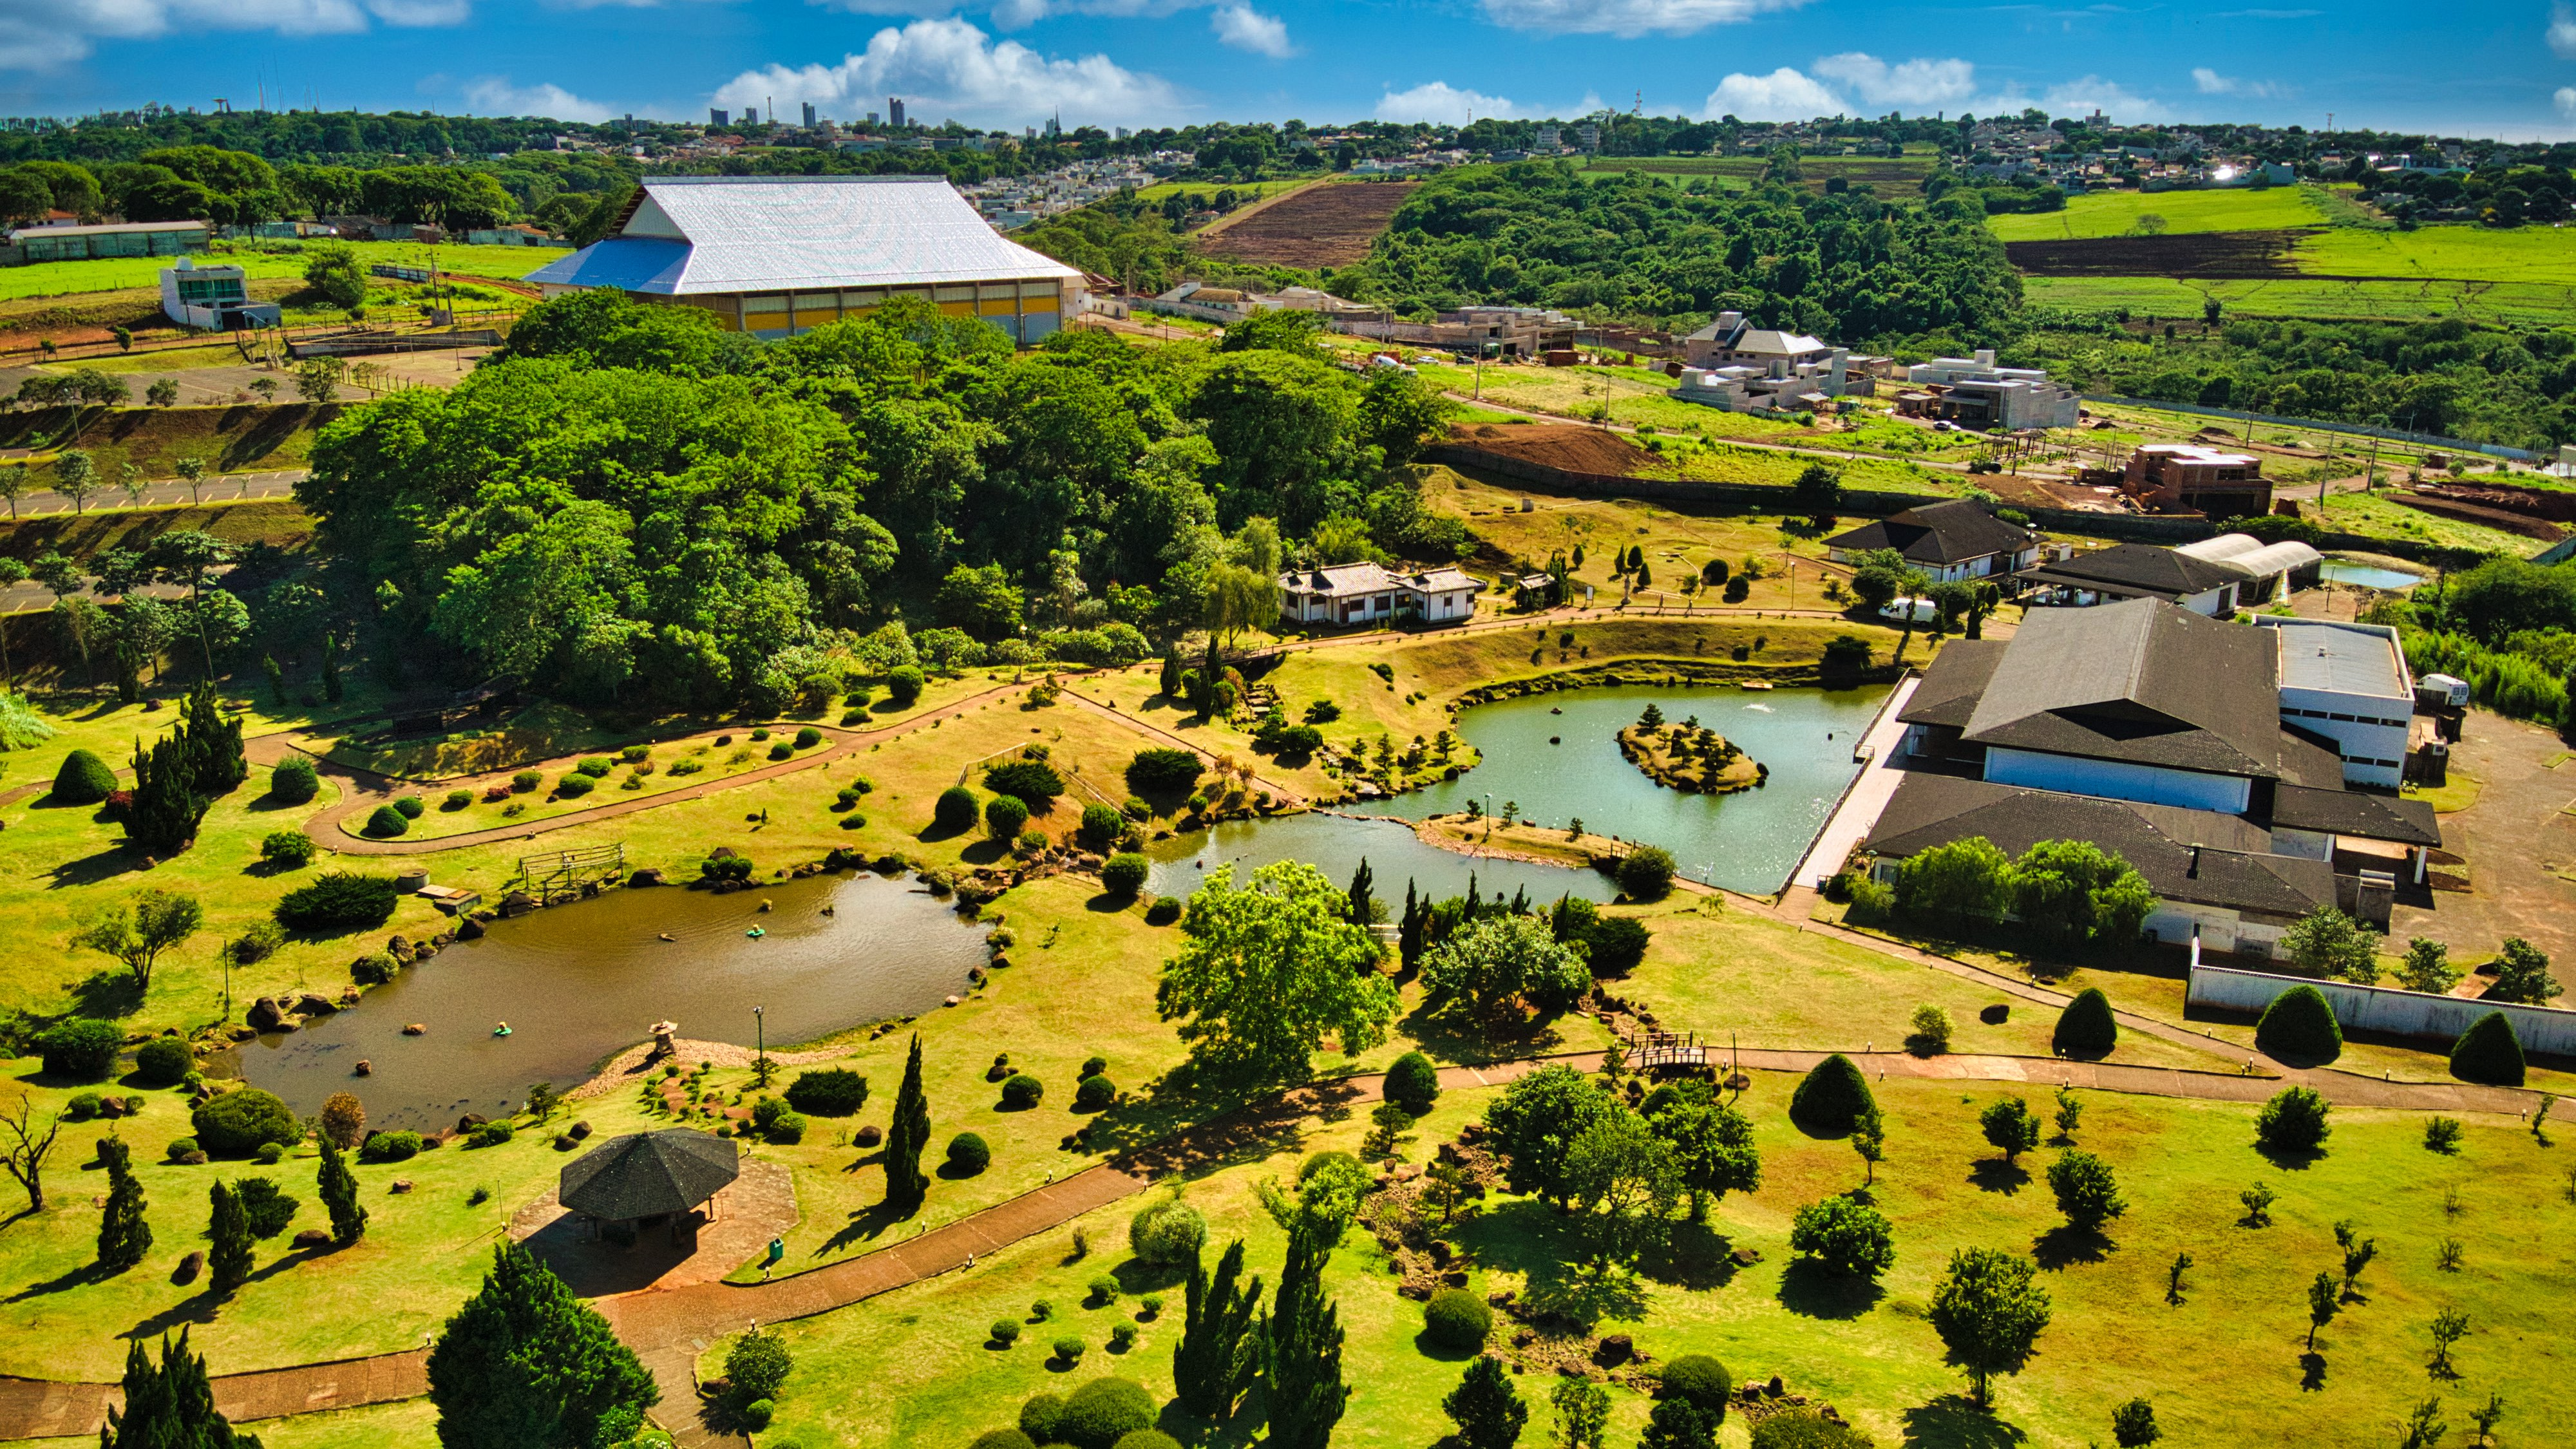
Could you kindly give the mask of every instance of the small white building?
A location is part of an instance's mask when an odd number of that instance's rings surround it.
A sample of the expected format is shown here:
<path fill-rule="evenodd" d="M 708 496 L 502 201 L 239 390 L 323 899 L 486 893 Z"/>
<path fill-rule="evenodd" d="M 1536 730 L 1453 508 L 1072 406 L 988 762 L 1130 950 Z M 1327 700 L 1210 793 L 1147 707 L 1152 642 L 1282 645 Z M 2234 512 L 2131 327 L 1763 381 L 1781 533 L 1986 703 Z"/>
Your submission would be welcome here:
<path fill-rule="evenodd" d="M 1409 573 L 1393 571 L 1371 561 L 1286 571 L 1279 576 L 1282 620 L 1334 626 L 1455 623 L 1472 619 L 1481 581 L 1451 566 Z"/>
<path fill-rule="evenodd" d="M 2073 389 L 2052 382 L 2044 369 L 2001 368 L 1994 349 L 1979 349 L 1972 358 L 1940 358 L 1907 369 L 1911 390 L 1897 395 L 1898 414 L 1955 421 L 1973 428 L 2071 428 L 2080 420 L 2081 402 Z"/>
<path fill-rule="evenodd" d="M 2394 626 L 2265 615 L 2256 617 L 2257 626 L 2272 630 L 2277 643 L 2280 711 L 2284 723 L 2331 741 L 2341 759 L 2346 783 L 2396 790 L 2400 786 L 2413 715 L 2414 682 Z"/>
<path fill-rule="evenodd" d="M 238 265 L 197 265 L 191 257 L 182 255 L 174 266 L 159 273 L 163 313 L 183 326 L 218 331 L 282 326 L 282 307 L 276 303 L 251 301 L 246 294 L 246 269 Z"/>

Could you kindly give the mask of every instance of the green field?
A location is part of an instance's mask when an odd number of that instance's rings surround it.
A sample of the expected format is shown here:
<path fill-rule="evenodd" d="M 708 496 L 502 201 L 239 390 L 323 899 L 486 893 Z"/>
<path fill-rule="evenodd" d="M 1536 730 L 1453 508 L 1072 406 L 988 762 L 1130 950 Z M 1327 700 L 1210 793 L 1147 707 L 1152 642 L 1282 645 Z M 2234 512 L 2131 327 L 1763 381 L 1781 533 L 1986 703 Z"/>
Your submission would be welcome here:
<path fill-rule="evenodd" d="M 2207 299 L 2222 301 L 2231 315 L 2410 322 L 2453 313 L 2481 323 L 2557 325 L 2576 312 L 2576 287 L 2533 284 L 2388 280 L 2365 282 L 2251 280 L 2209 281 L 2156 277 L 2056 278 L 2023 278 L 2026 300 L 2037 305 L 2099 311 L 2123 309 L 2141 317 L 2198 318 Z"/>
<path fill-rule="evenodd" d="M 2446 224 L 2409 231 L 2332 230 L 2302 239 L 2295 248 L 2295 262 L 2302 270 L 2320 274 L 2423 278 L 2522 285 L 2576 286 L 2576 233 L 2542 226 L 2502 230 Z"/>
<path fill-rule="evenodd" d="M 2263 190 L 2184 191 L 2155 193 L 2101 192 L 2071 198 L 2060 212 L 1995 215 L 1987 219 L 1990 230 L 2003 241 L 2058 240 L 2132 235 L 2142 214 L 2163 216 L 2168 233 L 2224 232 L 2318 226 L 2327 218 L 2298 187 L 2276 187 Z"/>
<path fill-rule="evenodd" d="M 1139 189 L 1135 194 L 1140 201 L 1159 204 L 1166 197 L 1178 194 L 1194 194 L 1212 198 L 1219 190 L 1233 190 L 1239 198 L 1266 198 L 1309 185 L 1326 178 L 1306 177 L 1245 182 L 1165 182 Z"/>
<path fill-rule="evenodd" d="M 1922 181 L 1930 172 L 1936 158 L 1928 153 L 1901 157 L 1855 156 L 1805 156 L 1799 162 L 1806 187 L 1820 191 L 1827 180 L 1839 177 L 1854 185 L 1869 184 L 1883 197 L 1919 196 Z M 1764 157 L 1746 155 L 1725 157 L 1693 156 L 1591 158 L 1582 164 L 1582 175 L 1595 180 L 1631 172 L 1661 177 L 1713 179 L 1733 189 L 1747 187 L 1760 178 L 1768 161 Z"/>
<path fill-rule="evenodd" d="M 139 257 L 40 263 L 0 270 L 0 301 L 157 286 L 160 273 L 174 263 L 169 257 Z M 351 244 L 364 261 L 425 265 L 433 261 L 444 270 L 515 279 L 567 254 L 560 249 L 524 247 L 429 246 L 417 243 L 369 242 Z M 298 254 L 239 251 L 228 254 L 196 254 L 201 264 L 236 264 L 244 267 L 250 279 L 301 277 L 306 258 Z"/>

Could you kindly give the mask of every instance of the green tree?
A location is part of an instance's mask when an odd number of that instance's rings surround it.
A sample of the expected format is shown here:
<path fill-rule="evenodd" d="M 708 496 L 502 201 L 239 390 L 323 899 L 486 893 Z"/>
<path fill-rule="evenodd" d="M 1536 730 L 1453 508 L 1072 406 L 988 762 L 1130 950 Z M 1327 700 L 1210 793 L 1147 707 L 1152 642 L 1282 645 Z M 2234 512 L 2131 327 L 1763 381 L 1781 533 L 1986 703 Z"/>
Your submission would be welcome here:
<path fill-rule="evenodd" d="M 1325 1449 L 1346 1405 L 1349 1389 L 1343 1382 L 1341 1361 L 1344 1338 L 1336 1304 L 1325 1297 L 1321 1273 L 1347 1220 L 1316 1216 L 1300 1217 L 1290 1224 L 1287 1258 L 1270 1308 L 1262 1314 L 1263 1386 L 1268 1418 L 1268 1443 L 1280 1449 Z"/>
<path fill-rule="evenodd" d="M 1605 1449 L 1610 1400 L 1607 1389 L 1585 1378 L 1561 1376 L 1551 1393 L 1551 1403 L 1555 1413 L 1555 1428 L 1552 1438 L 1556 1449 Z"/>
<path fill-rule="evenodd" d="M 1524 1001 L 1546 1016 L 1569 1010 L 1591 986 L 1592 978 L 1583 947 L 1558 941 L 1548 926 L 1534 916 L 1504 915 L 1478 919 L 1425 952 L 1419 970 L 1427 1001 L 1436 1011 L 1456 1004 L 1489 1023 L 1515 1016 Z"/>
<path fill-rule="evenodd" d="M 1655 1404 L 1639 1442 L 1640 1449 L 1715 1449 L 1715 1426 L 1709 1423 L 1697 1407 L 1682 1398 L 1666 1398 Z"/>
<path fill-rule="evenodd" d="M 1023 595 L 998 564 L 975 568 L 958 564 L 938 585 L 933 604 L 943 624 L 964 629 L 979 639 L 989 642 L 1017 636 L 1022 630 Z"/>
<path fill-rule="evenodd" d="M 2118 1190 L 2110 1164 L 2092 1154 L 2075 1149 L 2062 1154 L 2049 1168 L 2046 1176 L 2060 1209 L 2071 1226 L 2082 1232 L 2098 1232 L 2107 1222 L 2124 1214 L 2127 1205 Z"/>
<path fill-rule="evenodd" d="M 2310 1352 L 2314 1352 L 2316 1332 L 2327 1324 L 2338 1310 L 2342 1294 L 2341 1286 L 2332 1272 L 2320 1270 L 2308 1284 L 2308 1300 L 2310 1323 L 2306 1346 Z"/>
<path fill-rule="evenodd" d="M 104 908 L 70 939 L 73 947 L 98 951 L 123 963 L 138 994 L 149 989 L 154 968 L 161 955 L 192 937 L 203 925 L 203 908 L 195 898 L 154 887 L 134 893 L 125 903 Z"/>
<path fill-rule="evenodd" d="M 1628 1110 L 1617 1099 L 1597 1089 L 1584 1074 L 1564 1065 L 1549 1065 L 1512 1081 L 1487 1109 L 1484 1122 L 1495 1153 L 1503 1160 L 1506 1183 L 1512 1192 L 1536 1196 L 1561 1207 L 1571 1204 L 1577 1190 L 1567 1168 L 1571 1147 L 1588 1129 Z"/>
<path fill-rule="evenodd" d="M 1750 1120 L 1741 1112 L 1716 1100 L 1704 1083 L 1693 1083 L 1703 1090 L 1682 1096 L 1648 1115 L 1651 1130 L 1669 1149 L 1682 1189 L 1688 1194 L 1690 1222 L 1704 1222 L 1708 1203 L 1732 1191 L 1758 1191 L 1761 1179 L 1761 1161 Z"/>
<path fill-rule="evenodd" d="M 1156 1004 L 1163 1020 L 1179 1020 L 1194 1062 L 1219 1071 L 1302 1080 L 1328 1032 L 1353 1057 L 1381 1043 L 1398 1007 L 1393 986 L 1376 970 L 1377 948 L 1365 929 L 1346 920 L 1347 896 L 1316 869 L 1298 862 L 1279 862 L 1256 869 L 1247 885 L 1236 888 L 1231 865 L 1220 866 L 1191 897 L 1184 921 L 1185 945 L 1161 968 Z"/>
<path fill-rule="evenodd" d="M 2035 1266 L 2028 1260 L 1997 1249 L 1971 1248 L 1953 1251 L 1946 1277 L 1935 1291 L 1928 1318 L 1956 1362 L 1969 1373 L 1976 1403 L 1987 1404 L 1990 1379 L 1997 1374 L 2016 1374 L 2033 1354 L 2035 1341 L 2051 1320 L 2051 1297 L 2035 1283 Z"/>
<path fill-rule="evenodd" d="M 2541 1004 L 2559 995 L 2562 989 L 2549 970 L 2549 957 L 2522 937 L 2509 937 L 2503 943 L 2496 963 L 2496 983 L 2489 993 L 2491 999 L 2512 1003 Z"/>
<path fill-rule="evenodd" d="M 1681 1193 L 1682 1177 L 1671 1150 L 1638 1116 L 1623 1109 L 1596 1119 L 1570 1142 L 1563 1172 L 1575 1204 L 1593 1241 L 1597 1262 L 1628 1262 L 1664 1234 L 1669 1216 Z"/>
<path fill-rule="evenodd" d="M 165 1332 L 161 1342 L 161 1361 L 157 1369 L 149 1360 L 139 1335 L 131 1340 L 122 1386 L 122 1406 L 110 1408 L 98 1442 L 105 1449 L 259 1449 L 256 1436 L 235 1433 L 226 1418 L 215 1409 L 212 1387 L 203 1357 L 189 1352 L 187 1328 L 183 1327 L 175 1347 Z"/>
<path fill-rule="evenodd" d="M 926 1193 L 929 1179 L 920 1171 L 919 1162 L 931 1139 L 932 1125 L 923 1081 L 922 1052 L 917 1032 L 912 1037 L 904 1079 L 898 1092 L 882 1150 L 887 1203 L 906 1216 L 920 1207 Z"/>
<path fill-rule="evenodd" d="M 1977 836 L 1941 843 L 1918 852 L 1900 863 L 1895 891 L 1898 908 L 1910 917 L 1956 928 L 1973 928 L 2000 920 L 2011 900 L 2011 859 L 1984 836 Z"/>
<path fill-rule="evenodd" d="M 2112 1424 L 2115 1441 L 2122 1449 L 2143 1449 L 2164 1437 L 2157 1424 L 2150 1402 L 2141 1396 L 2120 1405 L 2113 1411 Z"/>
<path fill-rule="evenodd" d="M 2121 945 L 2135 940 L 2146 917 L 2153 912 L 2158 899 L 2143 877 L 2116 853 L 2107 851 L 2087 840 L 2058 840 L 2037 842 L 2014 862 L 2009 876 L 2014 915 L 2049 942 L 2060 947 Z"/>
<path fill-rule="evenodd" d="M 2319 906 L 2284 931 L 2280 946 L 2293 964 L 2306 974 L 2339 978 L 2365 985 L 2376 983 L 2379 973 L 2377 956 L 2381 938 L 2332 906 Z"/>
<path fill-rule="evenodd" d="M 1980 1127 L 1985 1140 L 2004 1154 L 2007 1163 L 2011 1163 L 2019 1153 L 2032 1150 L 2037 1146 L 2041 1135 L 2041 1122 L 2021 1098 L 2008 1097 L 1990 1105 L 1980 1115 Z"/>
<path fill-rule="evenodd" d="M 368 273 L 353 247 L 337 242 L 322 242 L 307 246 L 305 254 L 304 281 L 334 306 L 346 311 L 364 305 L 368 287 Z"/>
<path fill-rule="evenodd" d="M 1529 1405 L 1519 1396 L 1501 1359 L 1481 1355 L 1471 1360 L 1459 1385 L 1442 1402 L 1442 1410 L 1458 1427 L 1457 1439 L 1468 1449 L 1513 1449 L 1529 1419 Z"/>
<path fill-rule="evenodd" d="M 360 1204 L 358 1184 L 347 1163 L 344 1151 L 327 1131 L 318 1135 L 320 1158 L 317 1188 L 330 1220 L 333 1241 L 344 1248 L 362 1240 L 368 1216 L 367 1210 Z"/>
<path fill-rule="evenodd" d="M 500 1243 L 481 1287 L 445 1325 L 428 1358 L 429 1396 L 438 1413 L 437 1433 L 443 1449 L 594 1449 L 630 1438 L 660 1394 L 651 1376 L 595 1310 L 575 1297 L 555 1274 L 517 1242 Z"/>
<path fill-rule="evenodd" d="M 2397 972 L 2398 980 L 2407 990 L 2446 995 L 2460 980 L 2463 973 L 2449 962 L 2447 944 L 2428 938 L 2412 937 Z"/>
<path fill-rule="evenodd" d="M 77 516 L 85 511 L 85 502 L 97 489 L 97 475 L 95 461 L 88 452 L 75 448 L 59 452 L 54 460 L 52 490 L 73 502 Z"/>
<path fill-rule="evenodd" d="M 139 1264 L 152 1246 L 153 1234 L 146 1218 L 147 1204 L 144 1188 L 131 1169 L 129 1145 L 113 1134 L 99 1140 L 97 1152 L 107 1174 L 108 1188 L 97 1238 L 97 1265 L 107 1273 L 122 1272 Z"/>
<path fill-rule="evenodd" d="M 1812 463 L 1803 468 L 1791 486 L 1797 512 L 1813 515 L 1830 513 L 1841 505 L 1843 490 L 1841 475 L 1837 470 L 1823 463 Z"/>
<path fill-rule="evenodd" d="M 1891 1226 L 1882 1213 L 1849 1195 L 1837 1195 L 1801 1207 L 1794 1218 L 1790 1240 L 1792 1251 L 1836 1275 L 1875 1279 L 1893 1266 L 1895 1255 Z"/>
<path fill-rule="evenodd" d="M 233 1185 L 219 1181 L 210 1185 L 211 1214 L 208 1235 L 211 1241 L 208 1261 L 210 1285 L 217 1293 L 229 1294 L 247 1282 L 253 1266 L 252 1234 L 248 1216 L 238 1190 Z"/>
<path fill-rule="evenodd" d="M 1184 1409 L 1207 1419 L 1226 1419 L 1259 1375 L 1260 1357 L 1255 1328 L 1262 1283 L 1257 1274 L 1244 1284 L 1244 1241 L 1238 1237 L 1227 1246 L 1212 1280 L 1204 1264 L 1194 1260 L 1186 1288 L 1183 1336 L 1173 1355 L 1175 1394 Z"/>

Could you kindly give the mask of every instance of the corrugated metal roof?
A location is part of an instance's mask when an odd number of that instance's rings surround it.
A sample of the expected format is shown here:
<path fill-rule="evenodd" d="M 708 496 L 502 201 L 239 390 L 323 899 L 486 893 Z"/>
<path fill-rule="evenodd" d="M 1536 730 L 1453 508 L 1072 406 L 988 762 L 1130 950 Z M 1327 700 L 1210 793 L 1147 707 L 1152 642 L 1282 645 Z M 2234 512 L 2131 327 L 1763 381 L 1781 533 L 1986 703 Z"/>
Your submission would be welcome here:
<path fill-rule="evenodd" d="M 619 235 L 535 271 L 527 279 L 542 284 L 615 287 L 648 294 L 693 295 L 880 285 L 1052 278 L 1079 283 L 1080 272 L 999 236 L 943 177 L 670 177 L 645 181 L 644 194 L 686 241 Z"/>
<path fill-rule="evenodd" d="M 202 221 L 157 222 L 33 227 L 18 229 L 8 234 L 13 243 L 42 238 L 172 232 L 186 230 L 209 231 L 209 224 Z"/>

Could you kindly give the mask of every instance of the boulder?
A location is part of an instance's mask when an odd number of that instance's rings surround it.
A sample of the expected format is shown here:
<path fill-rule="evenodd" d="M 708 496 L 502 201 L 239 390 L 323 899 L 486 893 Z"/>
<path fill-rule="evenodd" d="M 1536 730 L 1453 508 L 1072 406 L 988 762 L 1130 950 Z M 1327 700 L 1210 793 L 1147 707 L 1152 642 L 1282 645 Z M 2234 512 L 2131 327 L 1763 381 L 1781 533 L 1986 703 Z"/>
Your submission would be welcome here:
<path fill-rule="evenodd" d="M 370 1060 L 362 1059 L 354 1065 L 354 1075 L 363 1077 L 372 1075 L 372 1066 Z"/>
<path fill-rule="evenodd" d="M 398 1178 L 389 1183 L 389 1191 L 395 1194 L 409 1194 L 413 1189 L 414 1185 L 412 1181 L 406 1178 Z"/>
<path fill-rule="evenodd" d="M 1633 1342 L 1629 1335 L 1608 1335 L 1600 1340 L 1594 1354 L 1594 1361 L 1604 1367 L 1615 1367 L 1631 1360 L 1635 1356 Z"/>
<path fill-rule="evenodd" d="M 246 1014 L 246 1023 L 256 1031 L 274 1031 L 289 1027 L 290 1004 L 278 998 L 262 996 L 253 1001 Z"/>
<path fill-rule="evenodd" d="M 181 1165 L 206 1165 L 209 1160 L 208 1154 L 202 1150 L 195 1150 L 182 1155 L 178 1160 Z"/>
<path fill-rule="evenodd" d="M 460 940 L 472 940 L 482 938 L 486 933 L 485 928 L 479 916 L 466 918 L 457 929 L 457 935 Z"/>
<path fill-rule="evenodd" d="M 529 913 L 538 908 L 538 902 L 526 892 L 513 890 L 503 898 L 500 908 L 503 918 L 515 918 Z"/>
<path fill-rule="evenodd" d="M 310 1016 L 335 1013 L 338 1009 L 338 1004 L 330 998 L 318 993 L 308 991 L 299 994 L 294 1007 L 297 1014 Z"/>
<path fill-rule="evenodd" d="M 410 964 L 414 958 L 414 946 L 405 935 L 395 934 L 389 938 L 387 950 L 399 963 Z"/>
<path fill-rule="evenodd" d="M 871 1125 L 859 1128 L 853 1138 L 853 1144 L 862 1149 L 876 1147 L 882 1142 L 882 1132 L 878 1127 Z"/>
<path fill-rule="evenodd" d="M 427 1028 L 425 1024 L 416 1022 L 407 1024 L 401 1029 L 403 1035 L 410 1036 L 422 1036 L 427 1034 Z"/>
<path fill-rule="evenodd" d="M 438 947 L 433 943 L 425 941 L 414 948 L 413 963 L 418 964 L 429 960 L 438 954 Z"/>
<path fill-rule="evenodd" d="M 571 1136 L 577 1140 L 585 1139 L 591 1135 L 594 1130 L 588 1120 L 578 1120 L 572 1124 L 569 1130 Z"/>
<path fill-rule="evenodd" d="M 172 1283 L 183 1285 L 193 1283 L 202 1272 L 205 1256 L 203 1250 L 192 1250 L 181 1258 L 172 1275 Z"/>
<path fill-rule="evenodd" d="M 727 860 L 736 858 L 737 853 L 729 846 L 719 845 L 709 852 L 708 860 Z"/>
<path fill-rule="evenodd" d="M 488 1122 L 488 1118 L 481 1114 L 468 1112 L 459 1118 L 455 1131 L 460 1135 L 469 1133 Z"/>
<path fill-rule="evenodd" d="M 259 1034 L 254 1027 L 245 1025 L 231 1029 L 230 1035 L 234 1041 L 245 1041 L 253 1039 Z"/>
<path fill-rule="evenodd" d="M 311 1228 L 297 1232 L 292 1241 L 296 1248 L 317 1248 L 327 1245 L 330 1241 L 329 1231 L 318 1228 Z"/>
<path fill-rule="evenodd" d="M 631 874 L 628 883 L 630 887 L 647 887 L 660 886 L 666 883 L 665 873 L 659 868 L 645 867 L 638 869 Z"/>

